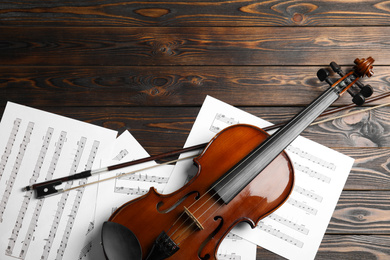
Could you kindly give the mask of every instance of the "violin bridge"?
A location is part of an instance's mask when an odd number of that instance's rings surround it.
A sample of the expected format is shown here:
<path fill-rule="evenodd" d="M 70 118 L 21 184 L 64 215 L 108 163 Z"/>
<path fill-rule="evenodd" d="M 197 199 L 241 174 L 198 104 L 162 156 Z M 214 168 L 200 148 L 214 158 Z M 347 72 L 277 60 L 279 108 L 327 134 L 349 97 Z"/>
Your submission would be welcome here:
<path fill-rule="evenodd" d="M 196 225 L 200 230 L 204 230 L 204 227 L 202 225 L 194 215 L 185 207 L 184 208 L 185 212 L 191 219 Z"/>

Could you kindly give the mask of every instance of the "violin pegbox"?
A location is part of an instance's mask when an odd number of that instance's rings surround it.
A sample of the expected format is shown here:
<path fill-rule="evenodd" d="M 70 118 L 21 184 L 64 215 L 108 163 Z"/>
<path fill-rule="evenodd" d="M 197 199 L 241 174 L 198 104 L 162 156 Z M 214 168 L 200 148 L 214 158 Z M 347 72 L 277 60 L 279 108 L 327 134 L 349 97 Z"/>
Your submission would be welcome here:
<path fill-rule="evenodd" d="M 374 60 L 371 56 L 366 59 L 362 59 L 356 58 L 354 62 L 355 64 L 352 70 L 347 73 L 344 73 L 340 66 L 335 62 L 331 62 L 330 65 L 331 69 L 341 77 L 339 80 L 329 78 L 330 72 L 326 69 L 322 69 L 318 70 L 317 74 L 318 80 L 327 82 L 330 86 L 335 87 L 343 87 L 341 94 L 346 91 L 353 97 L 352 101 L 357 105 L 363 105 L 365 101 L 365 98 L 370 97 L 373 93 L 373 88 L 369 85 L 364 85 L 358 80 L 365 76 L 370 77 L 373 75 L 372 66 Z"/>

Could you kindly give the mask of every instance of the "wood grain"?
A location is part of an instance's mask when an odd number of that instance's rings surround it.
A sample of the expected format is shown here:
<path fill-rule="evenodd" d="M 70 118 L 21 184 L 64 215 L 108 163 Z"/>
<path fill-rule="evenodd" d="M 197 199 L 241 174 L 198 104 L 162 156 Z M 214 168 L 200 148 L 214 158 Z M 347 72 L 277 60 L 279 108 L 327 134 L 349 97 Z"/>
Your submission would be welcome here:
<path fill-rule="evenodd" d="M 138 66 L 100 67 L 66 67 L 50 66 L 14 67 L 0 66 L 0 95 L 8 98 L 0 100 L 0 105 L 4 107 L 6 100 L 27 105 L 43 107 L 50 106 L 99 106 L 103 103 L 107 106 L 201 106 L 206 95 L 210 95 L 235 106 L 306 106 L 324 91 L 329 86 L 317 80 L 316 73 L 320 66 L 242 66 L 238 69 L 234 66 L 152 66 L 142 67 Z M 375 95 L 390 91 L 389 82 L 390 66 L 378 66 L 374 68 L 375 77 L 362 79 L 363 83 L 372 85 Z M 334 105 L 343 105 L 351 103 L 351 96 L 346 94 Z M 390 98 L 373 103 L 378 104 L 385 102 L 390 102 Z M 344 70 L 348 71 L 352 66 L 343 66 Z"/>
<path fill-rule="evenodd" d="M 133 133 L 136 138 L 140 140 L 141 144 L 147 147 L 161 147 L 180 148 L 184 143 L 200 108 L 198 107 L 147 107 L 143 108 L 133 107 L 70 107 L 66 108 L 48 107 L 45 110 L 98 125 L 121 131 L 128 129 Z M 370 147 L 374 148 L 379 147 L 386 149 L 390 147 L 388 135 L 390 124 L 390 107 L 383 107 L 383 108 L 354 116 L 335 120 L 307 128 L 301 135 L 329 147 L 337 148 Z M 297 113 L 303 108 L 296 108 L 284 107 L 280 108 L 264 107 L 240 107 L 244 110 L 274 123 L 278 123 L 287 120 Z"/>
<path fill-rule="evenodd" d="M 27 65 L 57 65 L 60 59 L 63 66 L 89 66 L 170 65 L 233 65 L 237 66 L 246 65 L 291 65 L 295 66 L 310 65 L 325 65 L 333 60 L 337 61 L 340 65 L 351 64 L 356 57 L 366 57 L 371 56 L 376 59 L 376 65 L 389 65 L 390 47 L 387 43 L 390 41 L 390 27 L 347 27 L 347 33 L 345 28 L 333 27 L 324 27 L 319 30 L 314 27 L 296 27 L 292 28 L 278 27 L 261 27 L 257 28 L 237 27 L 187 28 L 152 27 L 142 28 L 116 28 L 106 27 L 102 28 L 86 27 L 75 28 L 67 27 L 3 27 L 0 42 L 0 65 L 10 65 L 14 66 Z"/>
<path fill-rule="evenodd" d="M 390 240 L 389 236 L 381 235 L 325 235 L 315 259 L 318 260 L 336 260 L 340 259 L 347 260 L 354 260 L 358 259 L 371 260 L 387 260 L 390 253 L 389 249 L 390 247 Z M 286 259 L 262 248 L 258 247 L 257 254 L 257 259 L 278 260 L 283 260 Z"/>
<path fill-rule="evenodd" d="M 383 234 L 390 235 L 390 188 L 386 191 L 343 191 L 337 205 L 327 230 L 327 233 L 342 234 Z"/>
<path fill-rule="evenodd" d="M 3 113 L 6 101 L 12 101 L 119 131 L 129 130 L 149 153 L 156 154 L 182 147 L 206 95 L 210 95 L 274 123 L 279 123 L 289 119 L 321 93 L 327 87 L 316 79 L 316 71 L 332 61 L 350 68 L 354 59 L 372 56 L 376 59 L 373 77 L 364 81 L 374 87 L 377 94 L 389 92 L 390 58 L 390 3 L 383 0 L 352 1 L 296 0 L 252 1 L 248 0 L 182 1 L 125 1 L 121 0 L 55 1 L 28 0 L 0 2 L 0 113 Z M 310 127 L 301 135 L 354 158 L 355 162 L 315 260 L 390 259 L 390 107 L 380 109 Z M 257 252 L 257 259 L 284 259 L 260 247 Z M 333 105 L 340 106 L 350 102 L 350 97 L 345 95 Z M 389 98 L 368 105 L 390 102 Z"/>
<path fill-rule="evenodd" d="M 390 6 L 387 1 L 370 0 L 357 2 L 351 0 L 334 2 L 325 0 L 319 1 L 257 1 L 259 2 L 237 0 L 233 1 L 222 0 L 210 1 L 188 1 L 182 2 L 173 0 L 160 2 L 152 1 L 123 1 L 117 0 L 95 1 L 77 1 L 73 0 L 64 2 L 50 1 L 31 1 L 2 3 L 0 13 L 0 25 L 53 26 L 63 25 L 72 26 L 179 26 L 308 26 L 360 26 L 389 25 Z"/>

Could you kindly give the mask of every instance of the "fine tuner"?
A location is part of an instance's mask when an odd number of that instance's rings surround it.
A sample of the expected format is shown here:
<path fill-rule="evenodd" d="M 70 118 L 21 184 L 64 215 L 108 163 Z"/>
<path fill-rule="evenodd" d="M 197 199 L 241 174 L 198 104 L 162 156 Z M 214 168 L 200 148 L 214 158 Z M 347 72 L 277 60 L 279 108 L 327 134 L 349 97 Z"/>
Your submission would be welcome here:
<path fill-rule="evenodd" d="M 359 80 L 359 78 L 365 75 L 370 78 L 373 75 L 372 66 L 374 59 L 370 57 L 366 59 L 360 59 L 356 58 L 354 62 L 356 65 L 353 70 L 346 74 L 336 62 L 331 62 L 330 65 L 331 69 L 341 77 L 341 79 L 337 80 L 329 78 L 330 72 L 326 69 L 321 69 L 317 71 L 317 76 L 320 81 L 325 81 L 331 86 L 337 85 L 344 86 L 352 85 L 347 88 L 347 92 L 353 97 L 352 102 L 359 106 L 365 104 L 365 99 L 369 97 L 373 94 L 373 88 L 369 85 L 363 85 Z"/>

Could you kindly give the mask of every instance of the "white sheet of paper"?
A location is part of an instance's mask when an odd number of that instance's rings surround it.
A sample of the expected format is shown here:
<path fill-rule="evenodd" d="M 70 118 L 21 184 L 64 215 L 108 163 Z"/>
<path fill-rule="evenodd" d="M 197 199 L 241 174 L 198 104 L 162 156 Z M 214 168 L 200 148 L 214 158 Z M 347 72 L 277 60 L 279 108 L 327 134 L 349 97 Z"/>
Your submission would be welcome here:
<path fill-rule="evenodd" d="M 275 253 L 292 260 L 309 260 L 314 259 L 331 217 L 354 161 L 353 159 L 338 152 L 302 137 L 299 137 L 286 149 L 294 165 L 295 175 L 295 185 L 292 193 L 287 202 L 272 214 L 260 221 L 256 228 L 252 229 L 245 223 L 239 224 L 232 232 Z M 218 132 L 224 128 L 233 124 L 242 123 L 250 124 L 260 127 L 267 127 L 270 123 L 209 96 L 205 100 L 186 142 L 185 147 L 207 142 Z M 191 162 L 178 162 L 163 193 L 171 192 L 181 187 L 197 170 Z M 190 152 L 181 156 L 188 156 Z"/>
<path fill-rule="evenodd" d="M 73 174 L 77 172 L 100 167 L 100 161 L 106 150 L 116 138 L 117 132 L 90 124 L 8 102 L 0 124 L 0 152 L 1 156 L 0 169 L 0 259 L 11 259 L 82 259 L 85 248 L 92 230 L 97 186 L 89 186 L 43 199 L 36 199 L 32 191 L 22 192 L 22 188 L 28 185 Z M 74 181 L 73 186 L 85 183 L 85 180 Z M 73 184 L 67 183 L 68 187 Z"/>
<path fill-rule="evenodd" d="M 174 165 L 164 165 L 151 169 L 141 171 L 104 182 L 99 183 L 99 190 L 97 198 L 97 203 L 95 223 L 97 232 L 92 244 L 92 250 L 86 257 L 92 260 L 105 259 L 100 242 L 100 233 L 102 225 L 119 206 L 148 192 L 152 186 L 161 192 L 165 186 L 173 169 Z M 129 132 L 125 131 L 118 138 L 115 142 L 111 155 L 104 163 L 106 165 L 113 165 L 124 162 L 144 158 L 149 156 L 147 152 Z M 135 170 L 157 165 L 154 161 L 123 168 L 101 175 L 100 179 L 106 178 L 120 174 L 135 171 Z"/>

